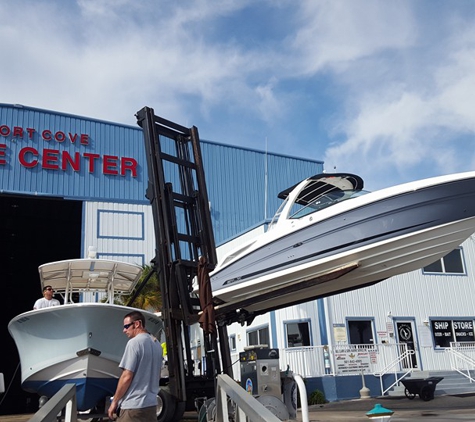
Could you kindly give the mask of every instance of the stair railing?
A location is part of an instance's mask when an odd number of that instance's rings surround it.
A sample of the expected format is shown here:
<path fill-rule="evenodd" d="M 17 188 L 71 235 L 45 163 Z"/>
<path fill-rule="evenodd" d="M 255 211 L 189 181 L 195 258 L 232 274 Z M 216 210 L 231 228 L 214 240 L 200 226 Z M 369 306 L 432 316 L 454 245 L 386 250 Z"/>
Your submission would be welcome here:
<path fill-rule="evenodd" d="M 462 343 L 458 342 L 451 342 L 450 347 L 445 349 L 445 353 L 449 353 L 451 369 L 459 373 L 465 377 L 469 379 L 470 383 L 475 382 L 475 380 L 472 376 L 472 373 L 475 369 L 475 359 L 467 355 L 466 351 L 475 352 L 475 344 L 472 342 L 466 342 L 467 344 Z"/>
<path fill-rule="evenodd" d="M 413 372 L 412 361 L 412 356 L 416 352 L 413 350 L 407 350 L 407 347 L 406 350 L 401 352 L 401 354 L 391 362 L 379 373 L 372 374 L 380 378 L 380 385 L 381 391 L 382 397 L 390 390 L 395 386 L 399 384 L 400 381 Z M 383 376 L 389 373 L 394 373 L 395 381 L 389 386 L 385 390 L 383 383 Z M 402 367 L 406 370 L 399 378 L 398 374 L 401 370 Z"/>

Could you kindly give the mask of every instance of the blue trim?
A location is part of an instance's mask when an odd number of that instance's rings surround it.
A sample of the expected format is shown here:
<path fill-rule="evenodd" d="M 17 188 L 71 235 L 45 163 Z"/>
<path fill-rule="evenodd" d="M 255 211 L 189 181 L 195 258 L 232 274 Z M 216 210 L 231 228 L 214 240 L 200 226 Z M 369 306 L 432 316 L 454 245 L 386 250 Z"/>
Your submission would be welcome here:
<path fill-rule="evenodd" d="M 292 324 L 307 323 L 309 331 L 309 338 L 310 344 L 307 346 L 313 346 L 312 323 L 312 322 L 311 318 L 300 318 L 302 319 L 286 320 L 283 323 L 284 327 L 283 328 L 284 336 L 285 348 L 289 348 L 287 332 L 287 325 Z"/>
<path fill-rule="evenodd" d="M 324 345 L 329 345 L 328 338 L 327 323 L 326 319 L 325 308 L 324 298 L 316 299 L 317 313 L 320 335 L 321 344 Z"/>
<path fill-rule="evenodd" d="M 230 349 L 231 351 L 235 351 L 237 350 L 236 335 L 237 334 L 232 334 L 230 335 L 229 336 L 229 340 L 234 339 L 234 340 L 232 343 L 230 340 L 229 344 L 230 342 Z M 235 344 L 234 345 L 234 347 L 231 347 L 231 343 Z M 195 348 L 196 350 L 196 347 Z"/>
<path fill-rule="evenodd" d="M 269 336 L 270 339 L 270 328 L 268 323 L 264 323 L 260 325 L 259 326 L 250 328 L 251 329 L 246 330 L 246 343 L 249 347 L 248 341 L 247 343 L 248 338 L 248 334 L 251 333 L 256 332 L 263 329 L 267 328 Z"/>
<path fill-rule="evenodd" d="M 423 365 L 423 361 L 421 355 L 421 347 L 417 346 L 419 345 L 418 331 L 415 317 L 393 317 L 392 319 L 394 328 L 394 332 L 395 338 L 397 343 L 401 343 L 399 338 L 399 334 L 397 328 L 397 323 L 403 323 L 407 322 L 411 323 L 411 329 L 413 336 L 414 349 L 416 358 L 416 363 L 419 365 L 418 370 L 424 370 Z"/>
<path fill-rule="evenodd" d="M 145 216 L 143 212 L 113 210 L 97 209 L 97 239 L 114 239 L 137 240 L 145 240 L 144 226 Z M 117 235 L 113 236 L 101 235 L 100 230 L 101 232 L 101 214 L 116 214 L 133 215 L 137 215 L 141 216 L 141 234 L 138 236 L 134 236 L 130 237 Z"/>
<path fill-rule="evenodd" d="M 136 262 L 137 265 L 141 265 L 141 266 L 145 265 L 145 255 L 143 254 L 136 254 L 116 253 L 108 253 L 104 252 L 100 253 L 98 252 L 96 257 L 101 258 L 108 259 L 108 257 L 135 257 L 140 259 L 138 260 L 142 262 Z"/>
<path fill-rule="evenodd" d="M 433 272 L 425 271 L 423 266 L 421 270 L 423 275 L 447 276 L 468 276 L 466 263 L 464 253 L 463 247 L 459 246 L 448 253 L 450 253 L 458 249 L 460 252 L 460 260 L 463 268 L 463 272 L 458 273 L 442 271 L 443 272 Z M 439 262 L 443 262 L 445 256 L 438 260 Z M 445 267 L 445 263 L 443 266 Z"/>
<path fill-rule="evenodd" d="M 351 340 L 349 333 L 350 335 L 348 324 L 348 322 L 353 321 L 369 321 L 371 322 L 371 326 L 372 334 L 373 344 L 375 344 L 377 339 L 377 334 L 375 321 L 375 317 L 359 316 L 361 317 L 346 317 L 345 319 L 345 323 L 347 334 L 347 340 L 349 344 Z"/>

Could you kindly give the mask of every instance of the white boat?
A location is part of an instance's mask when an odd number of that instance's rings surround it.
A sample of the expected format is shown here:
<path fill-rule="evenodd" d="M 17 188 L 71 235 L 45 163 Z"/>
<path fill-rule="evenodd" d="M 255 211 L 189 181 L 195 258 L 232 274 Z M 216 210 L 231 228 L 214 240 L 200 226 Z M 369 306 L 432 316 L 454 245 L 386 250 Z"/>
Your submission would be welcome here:
<path fill-rule="evenodd" d="M 136 308 L 112 304 L 117 295 L 130 294 L 141 277 L 142 270 L 140 266 L 123 262 L 99 259 L 75 259 L 49 263 L 39 267 L 41 287 L 49 285 L 65 299 L 63 305 L 29 311 L 18 315 L 10 321 L 8 328 L 16 344 L 20 356 L 22 388 L 27 391 L 37 393 L 41 396 L 51 397 L 68 382 L 76 384 L 78 411 L 86 411 L 102 405 L 107 397 L 114 394 L 121 371 L 118 366 L 128 340 L 127 336 L 123 333 L 123 317 Z M 141 310 L 146 319 L 146 329 L 152 334 L 159 338 L 163 325 L 161 319 L 153 313 Z M 74 302 L 78 295 L 97 296 L 97 302 Z M 100 303 L 101 297 L 105 297 L 106 303 Z"/>
<path fill-rule="evenodd" d="M 370 193 L 363 190 L 363 180 L 356 175 L 341 173 L 316 175 L 278 194 L 285 201 L 275 215 L 266 233 L 241 246 L 224 257 L 210 275 L 212 289 L 218 315 L 234 309 L 249 313 L 275 309 L 370 285 L 396 275 L 425 267 L 449 253 L 475 232 L 475 171 L 431 178 L 404 184 Z"/>

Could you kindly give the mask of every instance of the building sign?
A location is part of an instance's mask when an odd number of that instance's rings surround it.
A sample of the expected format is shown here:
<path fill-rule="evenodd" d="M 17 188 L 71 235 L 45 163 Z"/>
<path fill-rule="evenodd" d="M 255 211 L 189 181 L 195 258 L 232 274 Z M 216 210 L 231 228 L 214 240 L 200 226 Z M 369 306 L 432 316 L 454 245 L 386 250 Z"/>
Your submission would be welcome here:
<path fill-rule="evenodd" d="M 370 366 L 370 353 L 367 351 L 350 351 L 348 352 L 335 352 L 334 356 L 335 358 L 336 369 L 336 373 L 341 374 L 358 373 L 365 372 L 369 372 Z"/>
<path fill-rule="evenodd" d="M 475 338 L 474 333 L 474 327 L 473 320 L 432 320 L 431 323 L 435 347 L 450 347 L 450 342 L 473 342 Z"/>
<path fill-rule="evenodd" d="M 474 336 L 473 321 L 460 321 L 454 320 L 452 322 L 453 328 L 455 335 L 455 341 L 458 342 L 470 341 L 470 342 L 474 341 Z"/>
<path fill-rule="evenodd" d="M 114 155 L 101 154 L 90 152 L 91 144 L 89 135 L 85 133 L 75 133 L 45 129 L 40 132 L 33 128 L 13 127 L 3 124 L 0 128 L 0 167 L 8 165 L 11 158 L 9 146 L 4 142 L 8 141 L 16 143 L 21 142 L 32 142 L 35 146 L 29 145 L 20 148 L 16 157 L 21 166 L 29 169 L 38 168 L 43 170 L 62 171 L 86 172 L 91 174 L 99 172 L 105 175 L 114 176 L 126 176 L 137 177 L 138 162 L 133 158 Z M 64 149 L 65 146 L 76 149 Z M 60 151 L 59 146 L 63 147 Z"/>
<path fill-rule="evenodd" d="M 346 343 L 348 342 L 346 329 L 344 324 L 340 324 L 334 323 L 333 325 L 334 337 L 334 341 L 338 343 Z"/>
<path fill-rule="evenodd" d="M 432 327 L 432 331 L 436 347 L 450 347 L 450 342 L 454 341 L 452 330 L 452 321 L 448 320 L 431 320 Z"/>

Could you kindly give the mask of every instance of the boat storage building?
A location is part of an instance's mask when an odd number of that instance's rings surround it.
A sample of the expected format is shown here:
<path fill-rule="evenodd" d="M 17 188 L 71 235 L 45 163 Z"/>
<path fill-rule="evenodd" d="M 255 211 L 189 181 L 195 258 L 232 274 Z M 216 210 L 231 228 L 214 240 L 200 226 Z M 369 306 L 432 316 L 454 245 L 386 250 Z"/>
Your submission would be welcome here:
<path fill-rule="evenodd" d="M 147 173 L 143 135 L 140 128 L 18 105 L 0 104 L 0 209 L 2 280 L 6 301 L 2 309 L 4 323 L 2 330 L 7 358 L 0 368 L 7 384 L 12 380 L 12 397 L 0 409 L 0 414 L 11 413 L 15 407 L 24 413 L 36 398 L 20 390 L 16 348 L 7 331 L 7 322 L 16 315 L 29 309 L 41 294 L 37 267 L 46 262 L 86 256 L 89 245 L 97 247 L 99 257 L 147 265 L 154 256 L 153 220 L 146 195 Z M 370 287 L 293 306 L 257 317 L 251 326 L 229 326 L 229 340 L 236 364 L 232 369 L 239 380 L 239 353 L 247 346 L 263 344 L 280 349 L 280 369 L 288 368 L 311 380 L 310 387 L 323 390 L 329 399 L 356 397 L 361 387 L 361 373 L 365 373 L 372 395 L 380 395 L 380 379 L 372 374 L 384 371 L 403 373 L 410 367 L 418 371 L 450 370 L 454 354 L 448 351 L 455 342 L 467 347 L 474 345 L 474 240 L 473 236 L 445 258 L 427 268 L 392 278 Z M 219 255 L 240 241 L 262 232 L 279 205 L 278 193 L 308 176 L 323 172 L 323 162 L 233 146 L 202 140 L 201 145 L 214 233 Z M 195 338 L 195 359 L 200 362 L 199 341 Z M 394 358 L 398 362 L 389 368 L 388 362 Z M 337 382 L 343 377 L 347 382 Z"/>

